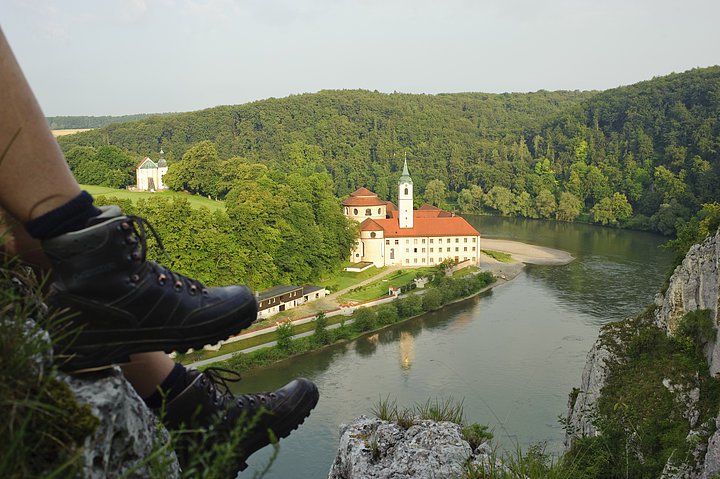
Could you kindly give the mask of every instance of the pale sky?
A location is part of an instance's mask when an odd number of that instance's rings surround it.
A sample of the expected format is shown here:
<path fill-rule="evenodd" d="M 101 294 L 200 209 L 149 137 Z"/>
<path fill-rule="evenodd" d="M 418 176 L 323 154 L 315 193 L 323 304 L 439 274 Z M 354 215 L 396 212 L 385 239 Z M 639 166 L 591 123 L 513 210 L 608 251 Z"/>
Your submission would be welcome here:
<path fill-rule="evenodd" d="M 696 67 L 720 64 L 720 0 L 213 0 L 0 0 L 0 23 L 46 115 L 115 115 L 149 112 L 187 111 L 326 89 L 367 89 L 385 92 L 430 93 L 471 91 L 500 92 L 606 89 Z"/>

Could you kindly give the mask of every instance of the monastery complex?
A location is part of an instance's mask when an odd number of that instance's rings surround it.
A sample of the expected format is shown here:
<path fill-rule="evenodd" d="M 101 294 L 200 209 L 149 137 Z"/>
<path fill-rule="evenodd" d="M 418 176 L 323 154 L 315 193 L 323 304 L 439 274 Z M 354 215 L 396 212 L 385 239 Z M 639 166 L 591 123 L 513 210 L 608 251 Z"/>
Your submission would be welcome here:
<path fill-rule="evenodd" d="M 480 233 L 476 230 L 463 218 L 428 204 L 424 205 L 419 210 L 413 210 L 413 184 L 405 161 L 402 174 L 399 180 L 398 203 L 397 207 L 391 202 L 382 200 L 374 193 L 363 187 L 358 189 L 342 202 L 344 213 L 347 217 L 360 222 L 360 236 L 354 249 L 351 254 L 351 262 L 370 262 L 379 267 L 391 265 L 418 266 L 434 266 L 449 258 L 457 262 L 471 261 L 476 264 L 479 260 L 480 246 Z"/>

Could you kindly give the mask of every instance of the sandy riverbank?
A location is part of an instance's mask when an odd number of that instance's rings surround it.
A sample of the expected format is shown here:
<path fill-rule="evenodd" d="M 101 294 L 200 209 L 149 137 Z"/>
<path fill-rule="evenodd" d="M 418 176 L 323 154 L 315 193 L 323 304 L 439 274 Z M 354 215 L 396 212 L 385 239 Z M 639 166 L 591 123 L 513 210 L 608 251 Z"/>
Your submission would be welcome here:
<path fill-rule="evenodd" d="M 481 249 L 500 251 L 511 255 L 513 261 L 509 263 L 500 262 L 489 256 L 481 253 L 480 266 L 482 270 L 491 271 L 498 279 L 498 285 L 511 280 L 520 273 L 526 264 L 551 265 L 566 265 L 575 259 L 569 252 L 515 241 L 483 238 L 481 242 Z"/>

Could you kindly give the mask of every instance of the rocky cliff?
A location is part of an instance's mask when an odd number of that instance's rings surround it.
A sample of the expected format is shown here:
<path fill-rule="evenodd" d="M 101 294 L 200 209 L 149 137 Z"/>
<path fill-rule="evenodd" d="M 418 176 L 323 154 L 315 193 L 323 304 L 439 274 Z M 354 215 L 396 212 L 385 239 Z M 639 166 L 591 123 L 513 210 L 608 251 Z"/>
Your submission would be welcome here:
<path fill-rule="evenodd" d="M 661 401 L 663 397 L 671 398 L 664 403 L 669 404 L 660 417 L 650 419 L 676 434 L 684 430 L 686 453 L 664 452 L 661 478 L 709 479 L 720 471 L 720 424 L 718 399 L 712 385 L 720 369 L 720 333 L 717 327 L 720 301 L 720 231 L 700 244 L 693 246 L 671 276 L 666 293 L 657 295 L 654 307 L 639 318 L 606 326 L 588 355 L 580 386 L 570 396 L 566 428 L 566 446 L 570 451 L 580 438 L 591 438 L 603 434 L 602 427 L 615 434 L 620 433 L 630 455 L 641 465 L 657 459 L 648 457 L 647 450 L 662 450 L 657 446 L 653 449 L 644 444 L 653 425 L 643 427 L 640 423 L 643 413 L 633 410 L 644 402 Z M 693 363 L 693 339 L 699 351 L 695 356 L 706 362 L 693 373 L 681 368 Z M 627 379 L 634 368 L 637 375 L 633 382 Z M 641 393 L 628 391 L 631 387 L 639 389 Z M 633 403 L 632 394 L 639 396 Z"/>
<path fill-rule="evenodd" d="M 676 331 L 680 320 L 687 312 L 697 310 L 709 310 L 715 326 L 719 324 L 718 315 L 720 308 L 720 231 L 713 237 L 708 238 L 704 243 L 692 246 L 681 264 L 677 267 L 672 276 L 668 288 L 664 294 L 659 294 L 656 298 L 655 323 L 670 335 Z M 720 370 L 720 338 L 717 336 L 707 344 L 705 351 L 711 374 L 716 375 Z"/>

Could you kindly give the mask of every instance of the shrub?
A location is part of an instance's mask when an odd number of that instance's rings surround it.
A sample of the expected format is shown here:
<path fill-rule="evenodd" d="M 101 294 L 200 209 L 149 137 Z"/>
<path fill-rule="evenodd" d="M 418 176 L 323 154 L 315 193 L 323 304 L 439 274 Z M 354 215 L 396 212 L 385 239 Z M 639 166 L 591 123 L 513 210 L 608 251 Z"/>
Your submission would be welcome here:
<path fill-rule="evenodd" d="M 315 328 L 313 338 L 318 344 L 325 345 L 331 343 L 331 337 L 327 329 L 328 321 L 324 313 L 320 312 L 315 319 Z"/>
<path fill-rule="evenodd" d="M 405 298 L 397 300 L 395 303 L 398 313 L 401 318 L 406 318 L 417 315 L 423 312 L 422 305 L 422 299 L 417 295 L 413 294 Z"/>
<path fill-rule="evenodd" d="M 382 305 L 376 308 L 377 319 L 379 324 L 386 325 L 395 323 L 399 320 L 399 316 L 398 311 L 395 305 L 391 303 Z"/>
<path fill-rule="evenodd" d="M 353 321 L 353 325 L 355 329 L 362 332 L 372 330 L 375 326 L 376 320 L 376 316 L 374 312 L 367 308 L 359 308 L 352 314 Z"/>
<path fill-rule="evenodd" d="M 444 304 L 442 292 L 435 288 L 429 290 L 424 294 L 422 296 L 422 307 L 424 311 L 430 311 L 435 310 L 439 308 Z"/>
<path fill-rule="evenodd" d="M 282 351 L 287 352 L 291 352 L 293 348 L 293 343 L 294 329 L 292 323 L 288 321 L 278 324 L 276 331 L 276 335 L 277 347 Z"/>

